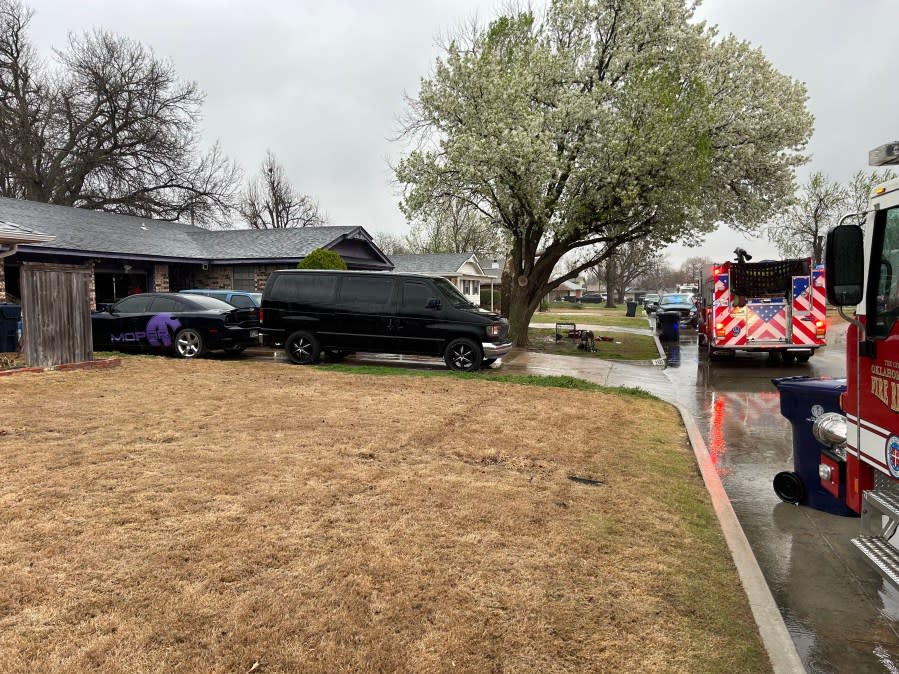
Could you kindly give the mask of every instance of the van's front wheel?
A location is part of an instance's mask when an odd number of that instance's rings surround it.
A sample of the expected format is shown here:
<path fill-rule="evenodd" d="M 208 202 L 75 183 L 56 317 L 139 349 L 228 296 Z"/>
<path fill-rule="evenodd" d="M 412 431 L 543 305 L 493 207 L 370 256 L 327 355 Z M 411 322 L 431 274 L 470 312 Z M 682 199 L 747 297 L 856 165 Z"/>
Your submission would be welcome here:
<path fill-rule="evenodd" d="M 445 361 L 447 365 L 451 370 L 467 372 L 476 371 L 481 367 L 482 357 L 479 346 L 469 339 L 461 338 L 453 341 L 448 345 L 445 354 Z"/>
<path fill-rule="evenodd" d="M 319 359 L 320 353 L 320 346 L 318 340 L 313 334 L 303 331 L 299 331 L 290 335 L 285 343 L 285 350 L 288 358 L 292 363 L 301 365 L 314 363 Z"/>

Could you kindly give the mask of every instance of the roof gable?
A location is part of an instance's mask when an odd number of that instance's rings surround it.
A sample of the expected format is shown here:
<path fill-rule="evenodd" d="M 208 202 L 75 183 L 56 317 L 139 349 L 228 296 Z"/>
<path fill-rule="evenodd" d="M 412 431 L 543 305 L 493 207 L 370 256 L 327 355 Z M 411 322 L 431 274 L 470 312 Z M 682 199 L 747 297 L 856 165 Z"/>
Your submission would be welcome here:
<path fill-rule="evenodd" d="M 433 274 L 444 275 L 461 274 L 486 276 L 481 269 L 474 254 L 469 252 L 463 253 L 450 253 L 395 255 L 391 257 L 396 272 Z M 476 272 L 462 270 L 468 261 L 473 261 Z"/>

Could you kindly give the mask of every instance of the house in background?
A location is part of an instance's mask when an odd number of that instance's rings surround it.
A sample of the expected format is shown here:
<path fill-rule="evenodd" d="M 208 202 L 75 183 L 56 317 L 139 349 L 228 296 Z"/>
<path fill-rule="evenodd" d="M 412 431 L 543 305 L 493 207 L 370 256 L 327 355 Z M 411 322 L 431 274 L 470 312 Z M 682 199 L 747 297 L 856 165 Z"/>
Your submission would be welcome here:
<path fill-rule="evenodd" d="M 548 300 L 553 301 L 571 300 L 582 297 L 584 289 L 576 280 L 568 280 L 563 282 L 556 288 L 551 291 L 548 295 Z"/>
<path fill-rule="evenodd" d="M 391 257 L 396 272 L 425 274 L 442 276 L 454 284 L 468 300 L 477 305 L 481 305 L 481 283 L 489 282 L 490 278 L 484 271 L 474 253 L 444 253 L 439 254 L 425 254 L 395 255 Z"/>
<path fill-rule="evenodd" d="M 47 234 L 46 240 L 20 241 L 16 251 L 0 261 L 0 290 L 9 301 L 20 298 L 19 278 L 23 261 L 70 265 L 88 265 L 91 271 L 91 297 L 94 304 L 108 304 L 136 291 L 175 291 L 191 288 L 229 288 L 251 291 L 262 291 L 271 272 L 276 269 L 293 267 L 315 248 L 322 248 L 336 252 L 343 258 L 349 269 L 389 271 L 394 265 L 361 226 L 295 228 L 267 230 L 209 230 L 191 225 L 0 197 L 0 221 L 12 223 L 21 231 Z"/>

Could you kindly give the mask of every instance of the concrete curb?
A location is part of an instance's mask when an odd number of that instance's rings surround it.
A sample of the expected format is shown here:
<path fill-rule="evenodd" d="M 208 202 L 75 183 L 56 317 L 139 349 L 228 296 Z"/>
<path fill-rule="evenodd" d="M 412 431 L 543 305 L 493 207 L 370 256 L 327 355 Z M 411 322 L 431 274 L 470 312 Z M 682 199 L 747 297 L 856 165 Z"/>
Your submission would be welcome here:
<path fill-rule="evenodd" d="M 729 548 L 760 634 L 775 674 L 805 674 L 805 669 L 771 592 L 713 463 L 699 428 L 689 411 L 678 403 L 672 403 L 678 410 L 686 428 L 689 440 L 727 544 Z M 654 334 L 654 339 L 661 358 L 665 359 L 666 355 L 658 336 Z"/>
<path fill-rule="evenodd" d="M 709 454 L 705 442 L 697 425 L 691 414 L 681 405 L 673 403 L 680 413 L 704 481 L 712 500 L 713 506 L 745 591 L 762 640 L 776 674 L 804 674 L 806 671 L 758 563 L 741 526 Z"/>

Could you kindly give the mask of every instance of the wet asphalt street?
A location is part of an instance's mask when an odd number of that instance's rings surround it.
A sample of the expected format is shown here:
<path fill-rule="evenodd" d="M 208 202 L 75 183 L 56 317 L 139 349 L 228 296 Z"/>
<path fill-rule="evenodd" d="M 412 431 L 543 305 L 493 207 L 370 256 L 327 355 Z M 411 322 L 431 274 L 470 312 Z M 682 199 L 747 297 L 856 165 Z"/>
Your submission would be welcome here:
<path fill-rule="evenodd" d="M 827 514 L 810 508 L 782 503 L 774 493 L 770 482 L 777 471 L 793 469 L 791 426 L 780 413 L 779 396 L 770 379 L 798 375 L 842 377 L 845 373 L 845 324 L 830 329 L 828 347 L 815 355 L 807 365 L 774 365 L 764 356 L 741 354 L 731 362 L 711 363 L 699 358 L 695 333 L 686 330 L 678 347 L 665 346 L 670 356 L 674 352 L 676 364 L 664 369 L 675 399 L 691 411 L 701 429 L 726 490 L 808 672 L 899 672 L 899 593 L 873 570 L 849 541 L 858 533 L 858 519 Z"/>
<path fill-rule="evenodd" d="M 739 354 L 734 360 L 711 363 L 699 358 L 695 331 L 683 330 L 679 344 L 666 344 L 667 364 L 630 364 L 515 350 L 487 372 L 573 375 L 607 385 L 637 386 L 683 406 L 694 415 L 734 508 L 808 673 L 899 672 L 899 593 L 869 566 L 849 540 L 858 533 L 859 519 L 833 515 L 779 501 L 771 486 L 775 473 L 793 469 L 791 427 L 779 410 L 779 394 L 770 379 L 797 375 L 843 377 L 845 370 L 845 324 L 831 327 L 828 347 L 819 351 L 808 364 L 776 365 L 763 355 Z M 347 362 L 394 364 L 404 367 L 444 368 L 439 360 L 359 354 Z M 283 351 L 274 357 L 283 361 Z"/>

